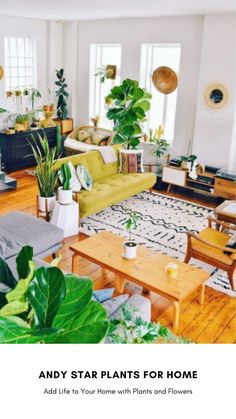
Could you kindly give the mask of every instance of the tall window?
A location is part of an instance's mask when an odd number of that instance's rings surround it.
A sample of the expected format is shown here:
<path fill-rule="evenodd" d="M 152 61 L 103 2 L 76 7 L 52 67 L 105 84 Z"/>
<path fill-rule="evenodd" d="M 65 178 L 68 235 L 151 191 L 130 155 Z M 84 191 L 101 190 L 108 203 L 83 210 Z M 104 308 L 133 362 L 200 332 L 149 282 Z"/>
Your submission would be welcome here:
<path fill-rule="evenodd" d="M 105 104 L 105 98 L 109 93 L 112 87 L 120 83 L 121 50 L 121 44 L 90 44 L 90 74 L 89 109 L 89 118 L 100 115 L 102 119 L 102 123 L 103 127 L 111 127 L 111 121 L 107 120 L 106 115 L 107 110 Z M 102 84 L 100 81 L 100 77 L 95 75 L 97 69 L 108 65 L 114 65 L 117 67 L 117 71 L 115 80 L 105 78 L 105 80 Z"/>
<path fill-rule="evenodd" d="M 11 90 L 17 88 L 34 87 L 36 82 L 36 77 L 35 48 L 34 41 L 30 39 L 26 38 L 21 38 L 5 37 L 5 58 L 6 90 Z"/>
<path fill-rule="evenodd" d="M 178 76 L 180 61 L 180 56 L 181 48 L 180 44 L 142 44 L 141 51 L 141 72 L 140 76 L 141 86 L 146 88 L 152 95 L 151 108 L 148 114 L 147 121 L 144 128 L 147 132 L 151 129 L 154 129 L 161 125 L 165 128 L 165 138 L 169 143 L 173 143 L 174 136 L 175 120 L 177 96 L 177 89 L 173 92 L 167 95 L 165 95 L 157 91 L 152 82 L 152 74 L 155 69 L 161 66 L 167 66 L 174 70 Z"/>

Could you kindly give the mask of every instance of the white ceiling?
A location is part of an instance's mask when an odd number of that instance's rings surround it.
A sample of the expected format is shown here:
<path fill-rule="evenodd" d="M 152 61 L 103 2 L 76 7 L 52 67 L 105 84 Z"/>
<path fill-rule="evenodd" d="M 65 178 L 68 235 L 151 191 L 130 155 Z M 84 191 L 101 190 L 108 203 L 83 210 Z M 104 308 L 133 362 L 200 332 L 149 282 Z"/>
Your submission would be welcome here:
<path fill-rule="evenodd" d="M 85 20 L 128 17 L 141 17 L 160 16 L 183 15 L 189 15 L 219 13 L 229 13 L 236 12 L 236 0 L 5 0 L 1 0 L 0 9 L 0 15 L 9 15 L 13 16 L 37 18 L 57 20 Z"/>

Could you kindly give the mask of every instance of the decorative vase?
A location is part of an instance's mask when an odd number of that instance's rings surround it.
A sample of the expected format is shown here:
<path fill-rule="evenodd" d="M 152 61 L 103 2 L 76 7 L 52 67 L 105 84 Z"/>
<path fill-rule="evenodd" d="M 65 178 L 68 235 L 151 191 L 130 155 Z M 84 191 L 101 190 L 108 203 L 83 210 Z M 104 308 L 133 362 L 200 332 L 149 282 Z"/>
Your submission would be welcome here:
<path fill-rule="evenodd" d="M 136 258 L 137 256 L 137 244 L 134 242 L 128 241 L 124 243 L 124 251 L 123 255 L 125 259 L 131 260 Z"/>
<path fill-rule="evenodd" d="M 73 199 L 72 194 L 72 190 L 64 190 L 62 186 L 58 188 L 58 202 L 63 205 L 67 205 L 72 203 Z"/>
<path fill-rule="evenodd" d="M 38 196 L 38 203 L 39 211 L 44 212 L 50 212 L 52 211 L 56 201 L 56 195 L 55 195 L 51 197 L 41 197 L 39 194 Z"/>
<path fill-rule="evenodd" d="M 56 125 L 54 121 L 53 122 L 52 118 L 54 114 L 54 111 L 45 111 L 45 124 L 44 122 L 45 127 L 49 127 L 54 126 Z"/>

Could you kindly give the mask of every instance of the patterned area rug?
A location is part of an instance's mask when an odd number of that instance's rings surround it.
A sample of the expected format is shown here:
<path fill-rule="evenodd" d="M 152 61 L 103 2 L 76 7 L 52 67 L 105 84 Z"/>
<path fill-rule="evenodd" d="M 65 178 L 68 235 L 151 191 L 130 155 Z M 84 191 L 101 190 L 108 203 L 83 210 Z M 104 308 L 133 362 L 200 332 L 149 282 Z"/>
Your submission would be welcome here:
<path fill-rule="evenodd" d="M 179 199 L 168 197 L 155 193 L 143 192 L 119 204 L 110 207 L 81 221 L 81 232 L 88 235 L 93 235 L 104 230 L 114 233 L 127 238 L 127 234 L 124 227 L 127 219 L 127 209 L 131 209 L 136 211 L 140 215 L 142 220 L 138 229 L 134 233 L 135 239 L 138 243 L 167 255 L 183 260 L 185 255 L 187 242 L 186 231 L 197 232 L 207 226 L 207 217 L 213 214 L 211 209 Z M 211 273 L 207 285 L 232 297 L 236 298 L 236 292 L 231 290 L 227 276 L 224 272 L 197 260 L 192 259 L 191 264 L 202 267 Z"/>

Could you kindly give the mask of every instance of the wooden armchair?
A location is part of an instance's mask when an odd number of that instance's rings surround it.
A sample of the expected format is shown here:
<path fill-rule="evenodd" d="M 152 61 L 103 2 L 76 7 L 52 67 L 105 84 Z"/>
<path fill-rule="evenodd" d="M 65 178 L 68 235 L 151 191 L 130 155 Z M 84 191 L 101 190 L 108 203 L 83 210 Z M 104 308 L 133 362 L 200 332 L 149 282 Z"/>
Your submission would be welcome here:
<path fill-rule="evenodd" d="M 236 249 L 232 249 L 226 246 L 226 245 L 230 239 L 230 235 L 225 231 L 229 230 L 236 230 L 236 225 L 217 220 L 211 217 L 208 217 L 208 227 L 199 233 L 197 234 L 187 233 L 188 241 L 187 251 L 185 257 L 185 261 L 187 264 L 192 257 L 214 266 L 227 272 L 230 284 L 232 289 L 235 290 L 234 274 L 236 270 Z"/>

